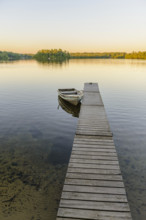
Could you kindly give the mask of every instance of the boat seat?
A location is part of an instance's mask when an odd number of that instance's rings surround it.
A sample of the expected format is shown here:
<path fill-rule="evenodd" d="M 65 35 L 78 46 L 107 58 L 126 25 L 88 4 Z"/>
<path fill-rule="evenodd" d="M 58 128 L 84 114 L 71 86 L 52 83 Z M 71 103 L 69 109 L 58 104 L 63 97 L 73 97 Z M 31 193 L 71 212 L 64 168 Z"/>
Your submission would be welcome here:
<path fill-rule="evenodd" d="M 65 91 L 60 93 L 67 95 L 77 94 L 77 92 L 75 91 Z"/>

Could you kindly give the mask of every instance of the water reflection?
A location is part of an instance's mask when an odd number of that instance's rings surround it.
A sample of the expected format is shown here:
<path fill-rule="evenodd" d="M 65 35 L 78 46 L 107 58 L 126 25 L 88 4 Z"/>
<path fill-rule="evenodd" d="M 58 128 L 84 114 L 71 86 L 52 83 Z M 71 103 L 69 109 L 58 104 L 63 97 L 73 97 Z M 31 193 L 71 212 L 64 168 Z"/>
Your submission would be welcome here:
<path fill-rule="evenodd" d="M 57 67 L 55 68 L 60 67 L 67 65 L 68 63 L 69 65 L 69 60 L 60 60 L 48 61 L 50 60 L 46 61 L 37 61 L 39 60 L 36 61 L 39 65 L 44 66 L 48 66 Z"/>
<path fill-rule="evenodd" d="M 73 116 L 73 117 L 77 117 L 78 118 L 79 117 L 80 107 L 81 104 L 80 103 L 76 106 L 75 106 L 64 100 L 59 96 L 58 97 L 58 102 L 59 104 L 58 109 L 60 105 L 62 109 Z"/>
<path fill-rule="evenodd" d="M 35 220 L 55 220 L 60 196 L 76 128 L 78 112 L 74 111 L 65 103 L 61 102 L 59 110 L 57 111 L 58 101 L 57 88 L 75 87 L 82 91 L 84 82 L 98 82 L 107 114 L 114 137 L 124 180 L 134 220 L 145 220 L 146 212 L 145 208 L 146 194 L 145 186 L 146 180 L 146 137 L 145 133 L 146 129 L 146 61 L 136 60 L 107 60 L 87 59 L 85 60 L 71 60 L 67 63 L 58 64 L 54 63 L 39 63 L 34 60 L 26 61 L 19 61 L 4 63 L 0 63 L 0 211 L 0 220 L 18 220 L 22 219 Z"/>

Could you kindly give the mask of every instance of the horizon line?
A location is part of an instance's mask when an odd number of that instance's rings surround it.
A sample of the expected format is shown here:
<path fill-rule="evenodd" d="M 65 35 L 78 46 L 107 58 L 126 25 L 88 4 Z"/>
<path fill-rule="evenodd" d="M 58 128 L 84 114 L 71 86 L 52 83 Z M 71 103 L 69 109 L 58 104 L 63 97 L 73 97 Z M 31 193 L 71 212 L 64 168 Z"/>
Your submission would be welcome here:
<path fill-rule="evenodd" d="M 58 48 L 59 49 L 55 48 L 50 48 L 52 49 L 43 49 L 39 50 L 35 53 L 31 52 L 33 53 L 29 52 L 28 53 L 26 52 L 27 53 L 20 52 L 16 52 L 10 51 L 6 50 L 8 51 L 4 50 L 2 51 L 1 49 L 0 52 L 8 52 L 22 54 L 35 54 L 40 51 L 43 50 L 57 50 L 61 49 L 62 51 L 65 51 L 69 53 L 82 53 L 80 54 L 87 53 L 94 53 L 92 54 L 97 53 L 135 53 L 142 52 L 146 52 L 146 50 L 140 51 L 142 50 L 134 50 L 130 52 L 120 51 L 107 51 L 101 52 L 97 51 L 95 52 L 89 51 L 91 52 L 87 51 L 81 52 L 77 51 L 75 52 L 71 52 L 67 50 L 63 50 L 64 49 Z"/>

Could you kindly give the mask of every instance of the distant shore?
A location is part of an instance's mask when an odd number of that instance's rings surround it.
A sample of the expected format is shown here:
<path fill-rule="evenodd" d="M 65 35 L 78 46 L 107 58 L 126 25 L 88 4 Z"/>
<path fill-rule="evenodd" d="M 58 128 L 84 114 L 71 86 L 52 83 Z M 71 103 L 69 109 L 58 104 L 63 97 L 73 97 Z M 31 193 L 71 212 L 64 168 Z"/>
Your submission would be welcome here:
<path fill-rule="evenodd" d="M 70 58 L 75 59 L 73 58 L 77 58 L 81 59 L 84 58 L 84 59 L 86 58 L 103 59 L 101 58 L 106 59 L 146 59 L 146 51 L 141 52 L 141 51 L 137 52 L 128 53 L 122 52 L 110 52 L 98 53 L 100 52 L 94 53 L 86 53 L 88 52 L 82 53 L 70 53 Z"/>
<path fill-rule="evenodd" d="M 146 51 L 133 52 L 129 53 L 123 52 L 102 52 L 104 53 L 96 52 L 82 52 L 70 53 L 66 51 L 64 51 L 60 49 L 53 49 L 49 50 L 43 50 L 39 51 L 35 54 L 22 54 L 10 52 L 2 51 L 0 51 L 0 61 L 23 60 L 21 59 L 35 59 L 41 62 L 58 61 L 63 61 L 71 59 L 141 59 L 146 60 Z"/>
<path fill-rule="evenodd" d="M 23 54 L 10 52 L 4 51 L 0 51 L 0 61 L 10 61 L 17 60 L 32 59 L 33 57 L 33 55 L 27 54 Z"/>

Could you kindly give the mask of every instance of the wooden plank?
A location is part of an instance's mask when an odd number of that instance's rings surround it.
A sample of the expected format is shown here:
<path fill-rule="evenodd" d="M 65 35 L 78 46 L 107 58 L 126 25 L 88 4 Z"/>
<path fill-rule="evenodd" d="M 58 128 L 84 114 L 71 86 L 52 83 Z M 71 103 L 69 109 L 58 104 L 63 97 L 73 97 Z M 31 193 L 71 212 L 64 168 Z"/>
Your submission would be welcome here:
<path fill-rule="evenodd" d="M 100 126 L 93 126 L 91 127 L 90 125 L 88 126 L 79 125 L 77 128 L 77 130 L 83 130 L 88 131 L 89 130 L 95 132 L 93 131 L 98 131 L 99 133 L 99 131 L 103 133 L 103 132 L 107 133 L 105 132 L 110 132 L 110 130 L 107 125 L 103 125 L 105 124 L 102 125 L 102 123 Z"/>
<path fill-rule="evenodd" d="M 106 211 L 90 210 L 73 209 L 69 208 L 59 208 L 58 215 L 58 217 L 72 218 L 76 218 L 98 220 L 111 220 L 109 219 L 116 220 L 129 220 L 131 219 L 131 215 L 130 212 L 118 212 Z"/>
<path fill-rule="evenodd" d="M 79 145 L 84 146 L 82 145 L 87 146 L 94 147 L 98 147 L 107 148 L 105 147 L 110 148 L 114 148 L 115 150 L 115 146 L 116 145 L 112 144 L 108 143 L 110 144 L 106 143 L 108 144 L 103 143 L 93 142 L 89 142 L 85 141 L 87 142 L 81 141 L 74 141 L 73 146 L 81 146 Z"/>
<path fill-rule="evenodd" d="M 120 187 L 120 188 L 124 187 L 123 181 L 113 181 L 105 180 L 107 181 L 103 180 L 105 181 L 101 180 L 93 180 L 89 179 L 91 180 L 83 179 L 72 179 L 66 178 L 65 183 L 65 184 L 70 185 L 78 185 L 82 186 L 80 185 L 87 186 L 99 186 L 106 187 L 104 186 L 109 187 Z"/>
<path fill-rule="evenodd" d="M 74 139 L 76 141 L 84 141 L 95 142 L 110 143 L 114 144 L 114 142 L 112 138 L 107 138 L 109 139 L 105 138 L 107 139 L 101 137 L 93 136 L 95 137 L 91 136 L 85 136 L 81 135 L 80 137 L 80 135 L 76 135 Z"/>
<path fill-rule="evenodd" d="M 94 118 L 94 121 L 92 122 L 99 121 L 97 120 L 102 121 L 109 125 L 106 114 L 104 107 L 105 106 L 86 106 L 82 105 L 81 108 L 79 118 L 79 122 L 83 122 L 83 123 L 88 122 L 90 122 L 90 118 L 92 121 Z M 84 118 L 84 121 L 83 120 Z"/>
<path fill-rule="evenodd" d="M 98 112 L 99 108 L 96 108 L 94 112 L 93 110 L 93 107 L 89 109 L 85 109 L 87 110 L 85 111 L 90 111 L 90 113 L 86 112 L 87 113 L 83 112 L 86 110 L 82 110 L 81 108 L 80 115 L 78 122 L 80 123 L 83 122 L 81 123 L 86 124 L 92 122 L 93 124 L 93 125 L 98 122 L 102 122 L 106 124 L 106 125 L 110 125 L 109 124 L 107 120 L 105 112 L 103 113 L 104 112 L 100 113 Z M 99 107 L 97 106 L 96 106 L 94 107 Z M 101 109 L 100 110 L 101 112 Z"/>
<path fill-rule="evenodd" d="M 97 83 L 85 83 L 84 86 L 84 91 L 87 92 L 99 92 L 99 88 Z"/>
<path fill-rule="evenodd" d="M 117 154 L 112 152 L 90 152 L 90 150 L 88 151 L 83 151 L 85 152 L 76 150 L 73 149 L 72 152 L 72 154 L 81 155 L 92 155 L 96 156 L 94 155 L 101 156 L 115 156 L 115 158 Z"/>
<path fill-rule="evenodd" d="M 84 114 L 84 118 L 80 118 L 78 122 L 78 126 L 83 126 L 88 127 L 92 122 L 92 127 L 96 126 L 99 127 L 97 126 L 102 127 L 104 125 L 109 129 L 108 123 L 104 116 L 99 115 L 101 116 L 98 118 L 93 115 L 92 116 L 88 115 L 85 116 Z M 87 118 L 88 116 L 88 120 Z M 101 124 L 98 124 L 99 123 Z"/>
<path fill-rule="evenodd" d="M 86 145 L 93 146 L 91 145 L 95 146 L 93 145 L 97 146 L 95 145 L 100 146 L 104 146 L 102 147 L 106 146 L 104 147 L 109 146 L 110 148 L 110 146 L 115 148 L 115 145 L 112 143 L 107 143 L 109 142 L 105 143 L 97 141 L 88 141 L 84 140 L 86 141 L 82 140 L 77 140 L 75 139 L 73 143 L 73 144 L 78 145 Z"/>
<path fill-rule="evenodd" d="M 83 168 L 87 169 L 85 168 L 92 169 L 100 169 L 115 170 L 119 170 L 119 165 L 111 165 L 97 164 L 92 164 L 78 163 L 72 163 L 70 162 L 68 166 L 70 168 Z"/>
<path fill-rule="evenodd" d="M 80 129 L 78 128 L 83 129 L 91 128 L 94 129 L 92 128 L 97 129 L 100 130 L 98 129 L 108 130 L 109 131 L 110 130 L 108 124 L 107 125 L 106 121 L 100 120 L 95 121 L 94 117 L 93 119 L 94 121 L 94 125 L 92 121 L 91 122 L 91 117 L 89 122 L 88 120 L 85 125 L 84 123 L 83 125 L 83 121 L 79 120 L 79 122 L 77 126 L 77 129 Z M 91 125 L 92 122 L 92 127 Z M 85 123 L 85 120 L 84 121 Z"/>
<path fill-rule="evenodd" d="M 76 141 L 76 139 L 73 143 L 73 145 L 86 145 L 93 146 L 91 145 L 95 146 L 94 145 L 98 147 L 99 146 L 107 147 L 105 146 L 110 147 L 114 147 L 115 149 L 115 145 L 112 143 L 107 143 L 97 142 L 93 142 L 89 141 L 91 142 L 85 141 L 80 140 L 82 141 Z"/>
<path fill-rule="evenodd" d="M 112 202 L 116 202 L 120 203 L 121 202 L 125 202 L 126 204 L 127 200 L 126 195 L 118 195 L 106 194 L 108 195 L 104 194 L 92 193 L 84 192 L 86 193 L 78 192 L 64 192 L 63 190 L 61 198 L 64 199 L 70 199 L 74 200 L 72 199 L 79 200 L 91 201 Z"/>
<path fill-rule="evenodd" d="M 100 136 L 104 136 L 111 137 L 112 136 L 112 132 L 108 131 L 109 130 L 105 131 L 101 129 L 97 130 L 99 129 L 93 130 L 89 128 L 90 129 L 79 129 L 81 128 L 78 129 L 77 127 L 76 132 L 77 136 L 79 134 L 80 135 L 84 134 L 82 135 L 89 135 L 93 136 L 91 135 L 95 136 L 93 135 Z"/>
<path fill-rule="evenodd" d="M 101 169 L 91 169 L 85 168 L 87 169 L 83 168 L 72 168 L 68 167 L 68 172 L 75 173 L 80 173 L 84 174 L 82 173 L 86 174 L 84 173 L 89 174 L 113 174 L 117 175 L 122 173 L 121 172 L 119 169 L 107 169 L 109 170 Z"/>
<path fill-rule="evenodd" d="M 79 144 L 74 143 L 73 146 L 73 148 L 82 148 L 80 147 L 87 148 L 91 148 L 89 149 L 93 148 L 106 149 L 115 149 L 115 146 L 113 145 L 105 145 L 93 144 L 95 145 L 91 144 L 92 145 L 88 144 L 83 144 L 79 143 L 81 144 L 77 143 Z"/>
<path fill-rule="evenodd" d="M 97 127 L 101 127 L 105 126 L 106 129 L 107 127 L 110 131 L 108 124 L 106 120 L 103 119 L 105 118 L 101 118 L 101 115 L 99 119 L 96 118 L 95 120 L 95 115 L 93 118 L 88 115 L 86 117 L 81 120 L 81 118 L 80 120 L 79 118 L 78 125 L 77 127 L 82 126 L 89 127 L 92 123 L 92 127 L 96 126 Z M 88 120 L 85 119 L 88 117 Z"/>
<path fill-rule="evenodd" d="M 66 175 L 66 178 L 70 178 L 81 179 L 88 179 L 92 181 L 93 180 L 109 180 L 118 181 L 122 181 L 122 177 L 121 175 L 109 174 L 104 175 L 106 174 L 94 174 L 88 173 L 90 174 L 82 173 L 72 173 L 68 172 Z"/>
<path fill-rule="evenodd" d="M 108 123 L 103 115 L 103 118 L 101 115 L 98 119 L 97 116 L 95 119 L 95 116 L 91 116 L 87 115 L 82 119 L 79 119 L 78 124 L 78 126 L 90 127 L 89 126 L 91 123 L 92 121 L 92 127 L 97 127 L 95 126 L 100 127 L 102 127 L 104 124 L 109 130 L 109 126 Z M 101 122 L 100 123 L 100 124 L 97 123 Z M 87 118 L 88 116 L 88 120 Z"/>
<path fill-rule="evenodd" d="M 88 125 L 90 126 L 85 126 L 81 124 L 80 123 L 77 127 L 77 130 L 81 130 L 82 131 L 83 130 L 88 131 L 89 129 L 93 131 L 101 131 L 101 133 L 106 132 L 104 133 L 109 132 L 110 132 L 110 130 L 108 126 L 107 127 L 106 123 L 103 123 L 99 122 L 99 121 L 97 122 L 101 124 L 97 126 L 94 126 L 90 124 Z"/>
<path fill-rule="evenodd" d="M 106 143 L 110 143 L 114 144 L 113 139 L 111 138 L 105 138 L 94 136 L 90 136 L 76 135 L 74 139 L 74 141 L 85 141 L 89 142 L 87 141 L 92 142 L 98 142 L 101 143 L 99 142 Z"/>
<path fill-rule="evenodd" d="M 78 140 L 93 141 L 97 141 L 101 142 L 99 141 L 106 142 L 110 142 L 114 143 L 113 140 L 113 138 L 111 137 L 107 138 L 107 137 L 91 136 L 77 135 L 75 135 L 74 140 Z"/>
<path fill-rule="evenodd" d="M 109 124 L 107 120 L 106 121 L 106 117 L 103 113 L 101 116 L 101 114 L 99 115 L 98 113 L 98 116 L 96 115 L 97 113 L 97 111 L 95 115 L 95 113 L 91 112 L 91 114 L 86 114 L 81 112 L 80 115 L 80 117 L 78 121 L 80 123 L 82 123 L 87 125 L 88 123 L 88 126 L 91 121 L 93 124 L 93 125 L 99 122 L 107 125 Z"/>
<path fill-rule="evenodd" d="M 86 105 L 87 107 L 87 105 L 91 106 L 92 104 L 92 106 L 97 105 L 101 105 L 99 106 L 103 105 L 103 103 L 100 93 L 94 92 L 88 92 L 84 91 L 84 97 L 83 95 L 82 105 Z"/>
<path fill-rule="evenodd" d="M 85 117 L 88 117 L 88 121 L 87 122 L 85 118 L 82 118 L 84 119 L 78 121 L 77 129 L 84 127 L 83 128 L 83 129 L 87 127 L 96 128 L 101 128 L 99 129 L 103 128 L 106 132 L 107 128 L 109 132 L 110 129 L 108 125 L 107 121 L 105 121 L 102 119 L 101 118 L 97 120 L 96 118 L 96 121 L 94 116 L 93 119 L 91 117 L 87 116 Z M 93 122 L 94 120 L 94 124 Z"/>
<path fill-rule="evenodd" d="M 89 140 L 85 138 L 83 139 L 76 139 L 78 138 L 74 139 L 74 143 L 80 144 L 84 144 L 97 145 L 95 144 L 100 145 L 110 145 L 115 146 L 113 142 L 109 141 L 95 140 L 89 139 Z M 91 137 L 95 138 L 94 137 L 94 136 L 89 136 Z M 88 136 L 84 136 L 87 137 L 88 137 Z M 101 136 L 96 136 L 99 137 Z"/>
<path fill-rule="evenodd" d="M 130 211 L 129 207 L 127 203 L 121 203 L 105 202 L 89 201 L 81 200 L 83 201 L 77 200 L 71 200 L 65 199 L 61 199 L 60 203 L 60 207 L 65 208 L 72 208 L 93 210 L 100 210 L 113 211 L 117 210 L 116 211 L 128 212 Z"/>
<path fill-rule="evenodd" d="M 80 114 L 83 115 L 89 115 L 93 116 L 95 114 L 97 117 L 98 119 L 99 115 L 104 115 L 105 117 L 106 118 L 107 118 L 105 109 L 103 105 L 99 106 L 98 104 L 97 106 L 93 105 L 89 106 L 81 105 L 81 107 Z M 81 119 L 80 117 L 79 119 Z"/>
<path fill-rule="evenodd" d="M 79 130 L 81 129 L 77 130 L 76 131 L 76 135 L 91 135 L 95 136 L 95 135 L 99 136 L 103 136 L 112 137 L 112 132 L 107 132 L 93 131 L 95 132 L 88 130 L 90 131 Z"/>
<path fill-rule="evenodd" d="M 73 150 L 84 151 L 84 152 L 88 151 L 93 152 L 104 152 L 108 153 L 111 152 L 116 153 L 116 150 L 114 149 L 106 149 L 102 148 L 104 149 L 100 148 L 87 148 L 81 147 L 83 148 L 77 147 L 73 147 Z"/>
<path fill-rule="evenodd" d="M 112 161 L 118 161 L 117 157 L 115 154 L 114 156 L 112 155 L 113 156 L 109 155 L 109 157 L 106 153 L 106 155 L 90 155 L 86 154 L 88 155 L 78 154 L 80 155 L 76 154 L 72 154 L 71 157 L 73 159 L 78 159 L 76 158 L 80 159 L 78 158 L 82 159 L 86 159 L 97 160 L 103 160 L 107 161 L 105 160 Z"/>
<path fill-rule="evenodd" d="M 92 149 L 90 148 L 96 148 L 99 149 L 97 148 L 102 149 L 114 149 L 115 150 L 116 149 L 114 145 L 107 145 L 99 144 L 95 144 L 85 143 L 87 144 L 83 143 L 75 143 L 74 142 L 73 147 L 79 147 L 77 148 L 83 147 Z"/>
<path fill-rule="evenodd" d="M 107 125 L 102 124 L 104 125 L 102 125 L 101 123 L 99 127 L 99 125 L 97 126 L 95 125 L 94 127 L 92 124 L 92 128 L 89 124 L 89 126 L 82 125 L 78 125 L 77 130 L 83 130 L 88 131 L 89 130 L 94 132 L 95 131 L 105 132 L 110 132 L 110 130 Z M 106 131 L 105 130 L 106 128 Z"/>
<path fill-rule="evenodd" d="M 91 145 L 104 146 L 114 146 L 114 147 L 116 146 L 112 143 L 105 143 L 97 141 L 88 141 L 84 140 L 86 141 L 80 140 L 74 140 L 74 144 L 78 145 L 76 144 L 81 145 Z"/>
<path fill-rule="evenodd" d="M 114 165 L 112 164 L 119 165 L 119 162 L 117 161 L 103 160 L 104 159 L 100 160 L 85 159 L 79 159 L 81 158 L 77 159 L 71 158 L 70 161 L 72 163 L 77 163 L 92 164 L 98 164 L 111 165 L 111 164 Z"/>
<path fill-rule="evenodd" d="M 88 186 L 84 186 L 72 185 L 68 185 L 64 184 L 63 191 L 74 192 L 86 192 L 95 193 L 108 194 L 125 195 L 126 193 L 125 194 L 125 189 L 123 188 L 118 188 L 106 187 L 102 187 Z"/>
<path fill-rule="evenodd" d="M 88 115 L 84 116 L 84 118 L 80 118 L 78 122 L 78 126 L 84 125 L 82 126 L 87 125 L 85 126 L 89 125 L 88 126 L 92 124 L 92 126 L 97 125 L 98 126 L 102 126 L 103 128 L 103 125 L 109 129 L 108 123 L 105 118 L 101 116 L 98 118 L 95 116 L 91 116 Z M 101 124 L 98 124 L 99 123 Z"/>

